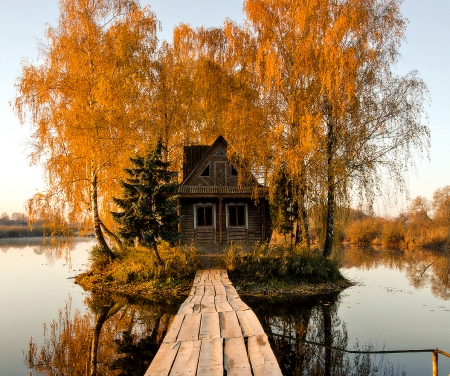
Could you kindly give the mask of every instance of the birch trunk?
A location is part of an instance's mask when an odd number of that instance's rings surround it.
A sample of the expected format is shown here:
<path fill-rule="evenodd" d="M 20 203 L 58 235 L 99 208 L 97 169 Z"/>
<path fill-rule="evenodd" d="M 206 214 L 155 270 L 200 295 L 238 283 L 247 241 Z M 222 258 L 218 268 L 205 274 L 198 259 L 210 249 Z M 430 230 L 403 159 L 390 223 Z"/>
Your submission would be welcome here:
<path fill-rule="evenodd" d="M 97 176 L 94 171 L 92 175 L 91 192 L 91 208 L 93 223 L 93 227 L 96 240 L 98 246 L 103 254 L 108 257 L 109 260 L 112 261 L 115 259 L 115 255 L 112 252 L 105 240 L 103 233 L 101 229 L 101 222 L 99 216 L 98 210 L 97 181 Z"/>

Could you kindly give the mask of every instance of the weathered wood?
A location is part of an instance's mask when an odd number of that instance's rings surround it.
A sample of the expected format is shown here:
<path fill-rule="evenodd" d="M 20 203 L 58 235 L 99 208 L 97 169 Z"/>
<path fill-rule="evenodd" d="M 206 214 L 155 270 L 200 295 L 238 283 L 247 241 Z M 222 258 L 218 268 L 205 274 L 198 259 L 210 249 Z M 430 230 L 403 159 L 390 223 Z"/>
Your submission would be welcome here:
<path fill-rule="evenodd" d="M 226 271 L 219 269 L 212 269 L 197 272 L 191 292 L 171 322 L 169 329 L 157 354 L 147 371 L 146 376 L 155 375 L 224 375 L 256 375 L 281 375 L 280 369 L 261 325 L 253 311 L 242 301 L 229 280 Z M 248 353 L 245 344 L 244 340 L 248 340 Z"/>
<path fill-rule="evenodd" d="M 265 333 L 259 321 L 253 311 L 249 309 L 250 310 L 243 311 L 243 312 L 247 317 L 248 320 L 252 327 L 255 334 L 256 335 L 261 335 L 265 334 Z"/>
<path fill-rule="evenodd" d="M 233 308 L 227 300 L 225 296 L 215 296 L 215 302 L 216 310 L 219 312 L 229 311 L 233 311 Z"/>
<path fill-rule="evenodd" d="M 184 320 L 177 338 L 178 341 L 190 341 L 199 339 L 199 335 L 201 318 L 201 314 L 194 314 L 190 315 L 185 315 Z"/>
<path fill-rule="evenodd" d="M 201 340 L 195 341 L 187 341 L 181 342 L 181 345 L 179 349 L 171 370 L 170 373 L 171 376 L 180 375 L 196 375 L 200 352 L 201 344 Z"/>
<path fill-rule="evenodd" d="M 242 337 L 242 333 L 235 311 L 229 312 L 219 312 L 219 317 L 221 330 L 221 334 L 222 338 L 231 338 Z"/>
<path fill-rule="evenodd" d="M 224 355 L 224 368 L 227 372 L 227 376 L 252 376 L 251 370 L 243 337 L 239 337 L 237 338 L 225 338 Z"/>
<path fill-rule="evenodd" d="M 202 315 L 200 329 L 199 338 L 202 339 L 212 338 L 213 339 L 217 339 L 221 338 L 220 326 L 219 321 L 219 316 L 217 312 L 212 313 L 203 313 Z"/>
<path fill-rule="evenodd" d="M 242 334 L 244 337 L 248 337 L 256 335 L 255 334 L 255 332 L 247 315 L 246 316 L 246 311 L 236 311 L 236 314 L 238 318 L 240 326 L 241 326 Z"/>
<path fill-rule="evenodd" d="M 249 307 L 239 298 L 228 298 L 228 301 L 233 308 L 233 309 L 237 311 L 241 311 L 249 309 Z"/>
<path fill-rule="evenodd" d="M 167 343 L 174 342 L 177 340 L 178 334 L 180 330 L 182 323 L 184 319 L 184 314 L 177 314 L 179 315 L 175 315 L 170 325 L 166 335 L 163 341 L 163 342 Z"/>
<path fill-rule="evenodd" d="M 194 303 L 192 303 L 192 301 L 193 295 L 190 295 L 181 305 L 179 309 L 178 314 L 189 314 L 193 313 L 193 309 Z"/>
<path fill-rule="evenodd" d="M 216 308 L 214 303 L 215 297 L 214 295 L 205 295 L 202 300 L 201 303 L 201 311 L 202 313 L 207 312 L 216 312 Z"/>
<path fill-rule="evenodd" d="M 210 295 L 214 296 L 215 294 L 215 289 L 212 283 L 208 282 L 206 284 L 205 282 L 205 287 L 204 294 L 205 296 Z"/>
<path fill-rule="evenodd" d="M 167 376 L 169 373 L 171 368 L 180 346 L 180 342 L 172 342 L 170 343 L 162 343 L 150 366 L 144 376 Z"/>
<path fill-rule="evenodd" d="M 197 372 L 197 376 L 223 376 L 223 339 L 203 339 L 202 342 L 198 366 Z"/>
<path fill-rule="evenodd" d="M 248 352 L 253 373 L 254 376 L 282 376 L 281 370 L 273 353 L 267 337 L 264 333 L 263 335 L 253 336 L 248 338 Z"/>

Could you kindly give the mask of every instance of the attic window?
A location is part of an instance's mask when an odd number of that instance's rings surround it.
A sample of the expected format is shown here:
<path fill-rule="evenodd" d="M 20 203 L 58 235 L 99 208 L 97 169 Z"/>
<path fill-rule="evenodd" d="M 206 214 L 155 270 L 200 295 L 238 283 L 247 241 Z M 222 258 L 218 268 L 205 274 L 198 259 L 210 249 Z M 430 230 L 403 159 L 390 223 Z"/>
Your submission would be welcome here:
<path fill-rule="evenodd" d="M 209 177 L 210 175 L 210 165 L 209 162 L 203 171 L 200 175 L 202 177 Z"/>
<path fill-rule="evenodd" d="M 238 175 L 238 171 L 237 170 L 234 166 L 235 165 L 231 165 L 231 176 L 236 176 Z"/>
<path fill-rule="evenodd" d="M 226 156 L 226 153 L 222 150 L 224 149 L 220 148 L 219 149 L 216 153 L 215 155 L 218 156 Z"/>

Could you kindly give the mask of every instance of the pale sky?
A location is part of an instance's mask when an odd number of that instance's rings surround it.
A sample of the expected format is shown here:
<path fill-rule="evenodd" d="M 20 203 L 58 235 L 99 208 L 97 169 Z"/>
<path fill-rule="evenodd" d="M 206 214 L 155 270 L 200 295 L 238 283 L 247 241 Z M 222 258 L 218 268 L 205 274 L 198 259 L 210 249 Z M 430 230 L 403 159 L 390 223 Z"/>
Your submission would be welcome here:
<path fill-rule="evenodd" d="M 43 40 L 46 23 L 56 25 L 58 14 L 57 0 L 0 0 L 0 176 L 0 214 L 6 211 L 9 215 L 17 211 L 24 211 L 24 202 L 39 190 L 43 189 L 42 171 L 34 166 L 30 166 L 27 157 L 26 143 L 30 133 L 30 127 L 20 125 L 9 104 L 15 95 L 14 83 L 21 70 L 20 62 L 24 59 L 32 62 L 36 60 L 38 40 Z M 450 17 L 450 0 L 404 0 L 402 10 L 409 22 L 406 32 L 407 41 L 401 48 L 402 56 L 396 70 L 402 74 L 415 69 L 428 86 L 432 100 L 428 110 L 431 138 L 430 163 L 426 160 L 417 160 L 417 173 L 409 174 L 409 187 L 411 198 L 420 195 L 431 199 L 434 190 L 450 184 L 450 136 L 448 104 L 450 100 L 450 29 L 447 24 Z M 141 0 L 141 5 L 150 4 L 164 30 L 159 35 L 160 39 L 171 39 L 171 32 L 175 24 L 182 22 L 195 26 L 221 26 L 226 17 L 241 24 L 244 17 L 242 12 L 243 0 Z M 407 207 L 408 202 L 400 196 L 399 203 L 395 208 L 378 207 L 378 212 L 382 215 L 389 213 L 394 214 Z"/>

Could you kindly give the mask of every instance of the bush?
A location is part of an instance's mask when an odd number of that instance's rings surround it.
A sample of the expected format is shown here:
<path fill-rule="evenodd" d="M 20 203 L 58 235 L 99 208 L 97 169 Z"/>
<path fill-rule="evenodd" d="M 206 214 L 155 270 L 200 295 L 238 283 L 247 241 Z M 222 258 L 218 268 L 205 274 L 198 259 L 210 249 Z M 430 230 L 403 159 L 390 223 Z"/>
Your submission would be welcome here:
<path fill-rule="evenodd" d="M 394 221 L 388 221 L 384 224 L 382 233 L 381 237 L 383 246 L 388 247 L 402 247 L 405 237 L 405 230 L 403 222 L 399 220 Z"/>
<path fill-rule="evenodd" d="M 338 263 L 334 260 L 322 257 L 321 253 L 317 248 L 309 251 L 303 246 L 292 247 L 288 244 L 265 244 L 255 244 L 251 252 L 245 252 L 240 244 L 232 244 L 225 249 L 224 262 L 225 268 L 229 271 L 230 275 L 237 277 L 245 277 L 246 280 L 252 280 L 261 281 L 269 279 L 284 280 L 289 280 L 297 282 L 309 282 L 313 283 L 334 282 L 341 280 L 341 276 Z"/>
<path fill-rule="evenodd" d="M 346 239 L 353 243 L 370 243 L 379 237 L 382 231 L 382 225 L 379 219 L 372 218 L 367 218 L 362 220 L 358 220 L 351 223 L 346 230 Z"/>
<path fill-rule="evenodd" d="M 161 256 L 164 261 L 164 265 L 159 265 L 153 251 L 145 248 L 137 249 L 133 247 L 127 248 L 120 252 L 114 249 L 117 259 L 111 263 L 101 254 L 96 246 L 91 250 L 90 260 L 91 262 L 91 271 L 94 273 L 101 273 L 107 281 L 120 284 L 135 283 L 144 283 L 159 280 L 170 281 L 178 279 L 192 279 L 200 265 L 197 249 L 193 246 L 171 246 L 167 243 L 163 242 L 158 245 Z"/>

